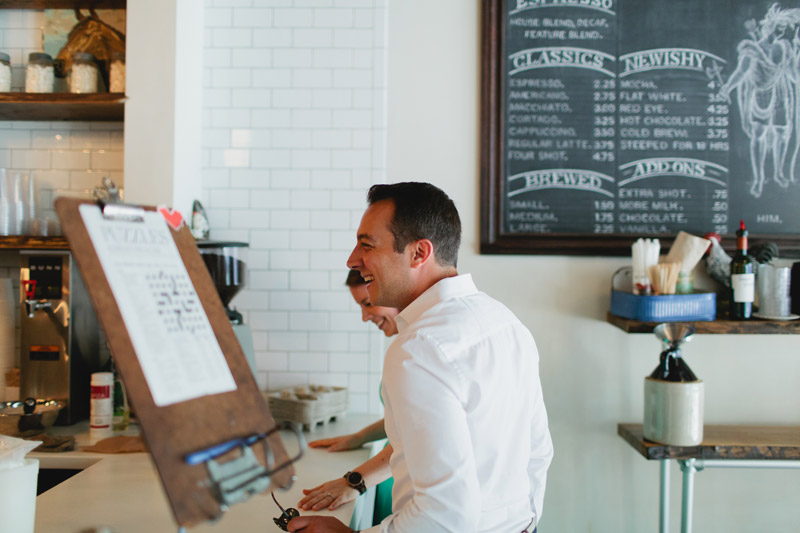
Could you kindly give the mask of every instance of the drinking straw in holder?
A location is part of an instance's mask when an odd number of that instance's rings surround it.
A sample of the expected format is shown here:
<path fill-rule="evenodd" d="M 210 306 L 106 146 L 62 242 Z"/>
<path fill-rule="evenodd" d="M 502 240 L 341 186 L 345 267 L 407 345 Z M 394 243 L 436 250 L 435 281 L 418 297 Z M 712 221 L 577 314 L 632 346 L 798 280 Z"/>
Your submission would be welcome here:
<path fill-rule="evenodd" d="M 650 267 L 658 264 L 660 252 L 660 241 L 657 239 L 644 239 L 640 238 L 632 244 L 633 280 L 633 290 L 634 294 L 647 295 L 652 293 L 652 287 L 650 275 Z"/>

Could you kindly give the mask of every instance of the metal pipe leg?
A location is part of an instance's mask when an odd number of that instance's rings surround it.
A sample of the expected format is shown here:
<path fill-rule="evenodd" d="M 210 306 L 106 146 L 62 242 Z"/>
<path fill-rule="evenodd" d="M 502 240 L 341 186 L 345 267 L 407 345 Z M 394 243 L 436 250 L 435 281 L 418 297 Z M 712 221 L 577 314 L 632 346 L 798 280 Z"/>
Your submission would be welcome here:
<path fill-rule="evenodd" d="M 681 522 L 681 533 L 692 533 L 693 502 L 694 480 L 694 475 L 697 471 L 694 458 L 679 461 L 683 475 L 682 505 Z"/>
<path fill-rule="evenodd" d="M 659 517 L 659 533 L 669 533 L 669 494 L 670 480 L 669 459 L 660 459 L 660 494 Z"/>

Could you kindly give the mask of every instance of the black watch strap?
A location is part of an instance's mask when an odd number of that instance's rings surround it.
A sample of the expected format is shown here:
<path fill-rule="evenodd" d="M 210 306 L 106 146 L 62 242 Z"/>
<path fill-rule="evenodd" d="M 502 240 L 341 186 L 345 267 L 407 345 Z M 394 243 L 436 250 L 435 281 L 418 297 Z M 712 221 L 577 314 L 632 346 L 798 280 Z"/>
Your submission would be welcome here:
<path fill-rule="evenodd" d="M 362 475 L 358 472 L 353 471 L 349 471 L 342 477 L 344 477 L 349 486 L 357 490 L 358 490 L 359 494 L 364 494 L 367 489 Z"/>

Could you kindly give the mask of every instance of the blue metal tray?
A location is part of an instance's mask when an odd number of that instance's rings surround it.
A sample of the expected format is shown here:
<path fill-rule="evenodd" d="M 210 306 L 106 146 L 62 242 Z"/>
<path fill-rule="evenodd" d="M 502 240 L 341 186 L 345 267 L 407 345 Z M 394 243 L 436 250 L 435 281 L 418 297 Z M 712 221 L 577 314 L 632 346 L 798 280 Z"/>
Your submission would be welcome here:
<path fill-rule="evenodd" d="M 644 322 L 714 321 L 716 317 L 716 294 L 709 292 L 696 292 L 692 294 L 685 294 L 644 296 L 616 290 L 611 290 L 611 297 L 610 312 L 615 315 Z"/>
<path fill-rule="evenodd" d="M 631 267 L 622 267 L 615 272 L 612 277 L 612 284 L 610 310 L 612 314 L 625 318 L 648 322 L 714 321 L 716 317 L 716 294 L 712 292 L 696 291 L 691 294 L 657 295 L 638 295 L 631 293 Z"/>

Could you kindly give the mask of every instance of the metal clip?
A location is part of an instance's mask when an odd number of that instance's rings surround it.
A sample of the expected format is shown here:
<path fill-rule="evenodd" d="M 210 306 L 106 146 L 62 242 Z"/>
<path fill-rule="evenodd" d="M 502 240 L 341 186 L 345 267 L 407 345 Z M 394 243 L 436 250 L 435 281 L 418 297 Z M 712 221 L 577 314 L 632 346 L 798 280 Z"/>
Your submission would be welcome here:
<path fill-rule="evenodd" d="M 103 178 L 103 186 L 94 188 L 94 197 L 101 209 L 104 217 L 108 219 L 133 222 L 142 222 L 144 219 L 144 211 L 141 207 L 125 204 L 121 200 L 120 190 L 110 178 L 107 177 Z"/>
<path fill-rule="evenodd" d="M 185 462 L 190 465 L 205 464 L 208 472 L 210 484 L 223 512 L 232 505 L 246 500 L 256 494 L 266 491 L 270 487 L 272 475 L 300 459 L 306 446 L 305 441 L 300 430 L 293 425 L 277 426 L 266 432 L 232 440 L 186 455 Z M 278 465 L 272 466 L 274 456 L 267 442 L 267 437 L 284 428 L 293 430 L 298 440 L 299 450 L 297 455 Z M 263 442 L 266 455 L 266 467 L 259 462 L 251 447 L 258 442 Z M 238 448 L 241 452 L 239 456 L 224 463 L 217 463 L 216 458 Z"/>

